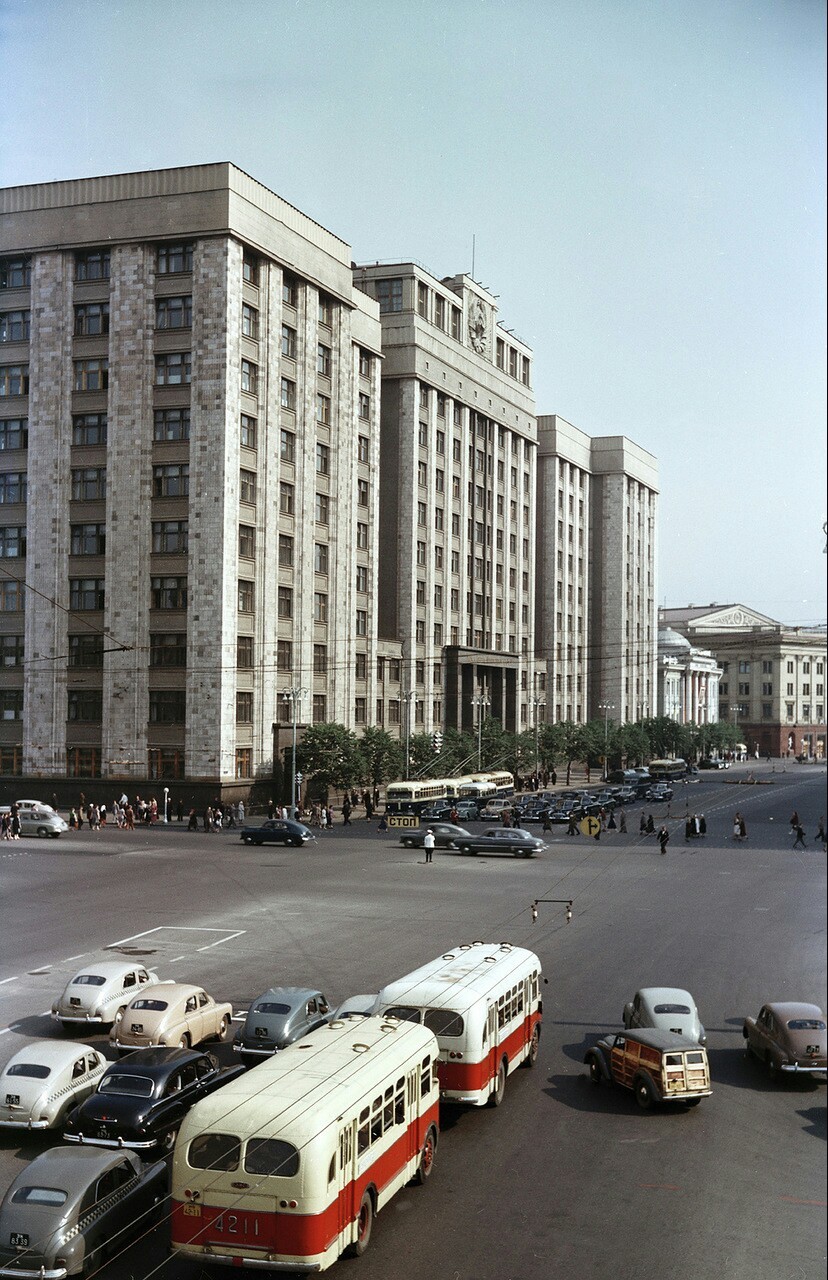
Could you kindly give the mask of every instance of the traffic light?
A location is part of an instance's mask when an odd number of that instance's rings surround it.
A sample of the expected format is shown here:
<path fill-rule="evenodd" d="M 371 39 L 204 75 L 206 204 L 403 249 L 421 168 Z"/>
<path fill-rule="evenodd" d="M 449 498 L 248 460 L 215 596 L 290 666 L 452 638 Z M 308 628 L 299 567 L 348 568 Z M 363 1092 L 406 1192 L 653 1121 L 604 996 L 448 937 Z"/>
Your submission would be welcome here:
<path fill-rule="evenodd" d="M 301 772 L 297 772 L 295 776 L 295 780 L 297 785 L 301 785 L 303 781 L 303 775 Z"/>
<path fill-rule="evenodd" d="M 432 736 L 432 743 L 435 754 L 439 754 L 441 752 L 443 743 L 443 735 L 441 731 L 435 731 Z"/>

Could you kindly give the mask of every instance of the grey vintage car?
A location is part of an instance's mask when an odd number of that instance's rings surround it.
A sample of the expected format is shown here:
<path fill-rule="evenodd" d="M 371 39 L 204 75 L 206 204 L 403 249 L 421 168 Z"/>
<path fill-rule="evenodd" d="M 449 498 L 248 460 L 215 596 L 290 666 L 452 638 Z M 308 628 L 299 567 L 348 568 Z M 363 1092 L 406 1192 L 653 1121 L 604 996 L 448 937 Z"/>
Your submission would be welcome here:
<path fill-rule="evenodd" d="M 243 1026 L 235 1036 L 233 1048 L 242 1055 L 242 1061 L 252 1063 L 272 1055 L 328 1021 L 330 1014 L 329 1004 L 323 993 L 318 990 L 292 987 L 275 987 L 269 989 L 252 1002 Z"/>
<path fill-rule="evenodd" d="M 139 990 L 159 982 L 158 974 L 133 961 L 108 960 L 91 962 L 89 966 L 73 976 L 51 1008 L 51 1016 L 69 1030 L 90 1024 L 110 1027 Z"/>
<path fill-rule="evenodd" d="M 0 1129 L 35 1129 L 60 1128 L 69 1110 L 83 1101 L 94 1091 L 108 1064 L 102 1053 L 88 1045 L 51 1040 L 30 1042 L 7 1062 L 0 1076 Z"/>
<path fill-rule="evenodd" d="M 638 990 L 633 999 L 624 1006 L 622 1021 L 626 1029 L 654 1028 L 685 1036 L 703 1045 L 707 1043 L 706 1032 L 700 1020 L 695 1000 L 689 992 L 683 989 L 667 987 L 646 987 Z"/>
<path fill-rule="evenodd" d="M 164 1160 L 143 1166 L 138 1155 L 125 1150 L 107 1151 L 88 1148 L 55 1147 L 38 1156 L 20 1172 L 10 1186 L 0 1206 L 0 1276 L 18 1280 L 23 1277 L 59 1280 L 67 1276 L 92 1274 L 110 1256 L 118 1256 L 128 1238 L 145 1230 L 150 1217 L 166 1196 L 167 1172 Z"/>

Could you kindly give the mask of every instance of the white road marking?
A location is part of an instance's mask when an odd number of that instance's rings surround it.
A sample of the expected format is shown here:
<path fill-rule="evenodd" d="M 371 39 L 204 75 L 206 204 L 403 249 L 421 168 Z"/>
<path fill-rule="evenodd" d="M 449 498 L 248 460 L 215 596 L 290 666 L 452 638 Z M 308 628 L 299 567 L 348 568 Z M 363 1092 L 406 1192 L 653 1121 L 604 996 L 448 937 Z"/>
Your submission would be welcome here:
<path fill-rule="evenodd" d="M 90 953 L 80 953 L 77 955 L 71 956 L 64 959 L 61 963 L 67 963 L 82 957 Z"/>
<path fill-rule="evenodd" d="M 218 940 L 213 943 L 197 948 L 198 952 L 204 951 L 211 948 L 224 943 L 244 934 L 247 931 L 239 931 L 224 938 Z"/>
<path fill-rule="evenodd" d="M 179 962 L 185 958 L 185 956 L 181 955 L 169 961 L 170 964 Z"/>
<path fill-rule="evenodd" d="M 41 975 L 49 973 L 51 970 L 51 964 L 32 971 L 28 971 L 30 976 Z"/>
<path fill-rule="evenodd" d="M 0 985 L 4 985 L 8 983 L 13 981 L 18 980 L 18 976 L 14 976 L 0 981 Z"/>
<path fill-rule="evenodd" d="M 757 907 L 753 909 L 756 911 L 766 912 L 770 910 L 770 908 L 768 907 Z"/>
<path fill-rule="evenodd" d="M 9 1033 L 12 1029 L 13 1028 L 8 1027 L 0 1029 L 0 1035 Z"/>
<path fill-rule="evenodd" d="M 175 931 L 214 932 L 225 933 L 229 931 L 225 928 L 201 926 L 189 926 L 168 925 L 164 926 L 158 926 L 129 936 L 107 945 L 104 949 L 109 949 L 120 946 L 127 942 L 142 938 L 154 933 L 167 930 Z"/>

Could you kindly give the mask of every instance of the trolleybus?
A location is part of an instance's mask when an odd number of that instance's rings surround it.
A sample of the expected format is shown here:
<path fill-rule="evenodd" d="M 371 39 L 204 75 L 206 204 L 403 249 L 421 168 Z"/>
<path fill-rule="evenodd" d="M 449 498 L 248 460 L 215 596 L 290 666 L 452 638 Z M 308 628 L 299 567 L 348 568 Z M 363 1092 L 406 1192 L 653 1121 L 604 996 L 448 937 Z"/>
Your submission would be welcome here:
<path fill-rule="evenodd" d="M 389 814 L 406 812 L 417 813 L 425 808 L 442 803 L 450 803 L 460 799 L 478 799 L 483 801 L 500 796 L 514 794 L 514 779 L 511 773 L 502 771 L 497 773 L 483 773 L 452 778 L 403 780 L 389 784 L 386 793 L 386 810 Z"/>
<path fill-rule="evenodd" d="M 439 1086 L 435 1069 L 438 1047 L 434 1034 L 425 1026 L 370 1016 L 359 1020 L 334 1020 L 194 1105 L 185 1117 L 176 1142 L 172 1174 L 172 1246 L 175 1251 L 199 1263 L 295 1273 L 325 1271 L 346 1250 L 359 1256 L 367 1248 L 375 1215 L 412 1176 L 424 1183 L 431 1170 L 438 1139 Z"/>
<path fill-rule="evenodd" d="M 374 1009 L 388 1017 L 414 1020 L 435 1032 L 439 1046 L 438 1073 L 442 1098 L 450 1102 L 498 1106 L 502 1102 L 508 1075 L 522 1064 L 532 1068 L 537 1060 L 542 1017 L 541 964 L 535 953 L 506 943 L 492 944 L 477 941 L 456 947 L 380 990 Z"/>
<path fill-rule="evenodd" d="M 659 759 L 650 761 L 648 767 L 651 781 L 679 781 L 687 777 L 687 766 L 685 761 L 679 757 L 675 759 Z"/>

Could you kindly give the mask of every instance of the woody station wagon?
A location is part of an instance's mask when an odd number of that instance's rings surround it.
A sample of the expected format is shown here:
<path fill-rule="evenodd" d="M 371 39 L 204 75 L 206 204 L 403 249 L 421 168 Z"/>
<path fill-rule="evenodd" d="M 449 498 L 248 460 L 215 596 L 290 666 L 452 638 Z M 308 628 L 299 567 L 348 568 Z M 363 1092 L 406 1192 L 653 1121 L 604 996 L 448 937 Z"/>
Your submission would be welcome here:
<path fill-rule="evenodd" d="M 602 1081 L 632 1090 L 640 1107 L 645 1110 L 660 1102 L 678 1102 L 692 1107 L 711 1092 L 709 1065 L 705 1048 L 691 1038 L 668 1031 L 640 1029 L 607 1036 L 587 1051 L 584 1060 L 589 1066 L 591 1080 L 598 1086 Z"/>

